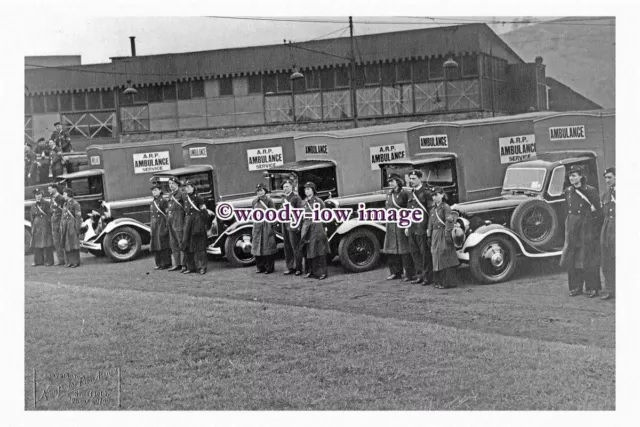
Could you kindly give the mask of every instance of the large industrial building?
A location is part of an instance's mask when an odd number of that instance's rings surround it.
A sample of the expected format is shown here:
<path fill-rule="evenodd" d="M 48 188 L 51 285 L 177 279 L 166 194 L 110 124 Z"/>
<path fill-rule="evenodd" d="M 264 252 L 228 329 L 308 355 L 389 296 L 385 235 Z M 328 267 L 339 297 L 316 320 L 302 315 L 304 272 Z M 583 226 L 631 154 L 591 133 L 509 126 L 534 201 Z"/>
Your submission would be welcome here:
<path fill-rule="evenodd" d="M 594 108 L 599 107 L 559 82 L 550 93 L 542 57 L 528 64 L 485 24 L 464 25 L 356 36 L 353 41 L 349 37 L 297 43 L 160 55 L 135 56 L 111 58 L 111 63 L 84 65 L 42 65 L 25 58 L 25 139 L 32 140 L 50 135 L 54 122 L 59 121 L 69 130 L 76 150 L 81 150 L 89 144 L 146 140 L 179 136 L 222 137 L 299 130 L 337 129 L 355 127 L 352 104 L 355 100 L 358 126 L 364 126 L 401 121 L 455 120 L 547 110 L 554 99 L 575 99 Z M 581 109 L 564 101 L 556 104 L 564 109 Z M 137 89 L 135 96 L 123 93 L 128 86 Z"/>

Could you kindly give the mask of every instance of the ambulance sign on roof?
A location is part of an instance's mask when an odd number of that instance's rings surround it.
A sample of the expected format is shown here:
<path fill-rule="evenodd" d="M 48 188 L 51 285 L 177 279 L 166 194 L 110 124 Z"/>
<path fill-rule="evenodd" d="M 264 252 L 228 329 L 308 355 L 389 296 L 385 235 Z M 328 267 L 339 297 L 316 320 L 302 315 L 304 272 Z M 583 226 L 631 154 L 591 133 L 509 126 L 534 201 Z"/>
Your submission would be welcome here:
<path fill-rule="evenodd" d="M 268 147 L 270 148 L 252 149 L 247 150 L 248 166 L 249 171 L 254 171 L 267 169 L 282 165 L 284 164 L 283 159 L 282 147 Z"/>
<path fill-rule="evenodd" d="M 133 154 L 134 173 L 136 174 L 157 172 L 160 171 L 170 170 L 171 167 L 169 151 L 164 151 L 160 152 L 154 152 Z"/>
<path fill-rule="evenodd" d="M 537 156 L 535 140 L 535 134 L 531 134 L 529 135 L 516 136 L 501 138 L 499 138 L 499 144 L 501 164 L 513 163 L 516 162 L 533 159 Z"/>
<path fill-rule="evenodd" d="M 191 147 L 193 148 L 189 148 L 189 154 L 190 158 L 206 158 L 207 156 L 207 148 L 205 147 Z"/>
<path fill-rule="evenodd" d="M 585 132 L 585 125 L 580 125 L 576 126 L 549 127 L 549 135 L 551 141 L 566 140 L 582 139 L 586 139 Z"/>
<path fill-rule="evenodd" d="M 370 147 L 370 152 L 371 170 L 379 170 L 379 163 L 381 163 L 404 158 L 406 157 L 406 153 L 405 144 L 393 144 L 391 145 L 387 145 L 374 147 Z"/>
<path fill-rule="evenodd" d="M 448 148 L 448 136 L 445 134 L 439 134 L 441 135 L 436 135 L 420 136 L 419 140 L 421 149 L 440 148 Z"/>

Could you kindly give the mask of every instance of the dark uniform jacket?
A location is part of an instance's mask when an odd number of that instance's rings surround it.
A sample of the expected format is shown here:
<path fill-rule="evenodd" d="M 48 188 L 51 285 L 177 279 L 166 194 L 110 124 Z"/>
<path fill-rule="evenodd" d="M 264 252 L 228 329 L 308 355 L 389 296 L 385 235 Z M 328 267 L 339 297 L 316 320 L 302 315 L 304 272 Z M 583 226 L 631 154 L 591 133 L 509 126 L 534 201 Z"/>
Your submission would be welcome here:
<path fill-rule="evenodd" d="M 169 231 L 167 223 L 167 216 L 166 214 L 168 202 L 160 195 L 159 197 L 155 198 L 150 204 L 151 223 L 150 224 L 151 232 L 150 251 L 159 251 L 170 247 L 169 236 Z"/>
<path fill-rule="evenodd" d="M 59 133 L 56 129 L 51 135 L 50 140 L 53 140 L 60 149 L 65 153 L 72 151 L 73 149 L 71 145 L 71 141 L 68 132 L 63 129 Z"/>
<path fill-rule="evenodd" d="M 36 202 L 31 208 L 31 217 L 32 230 L 31 248 L 45 248 L 54 246 L 51 228 L 51 209 L 49 203 L 42 199 L 40 202 Z"/>
<path fill-rule="evenodd" d="M 300 245 L 306 250 L 305 254 L 306 258 L 312 259 L 319 256 L 325 256 L 330 253 L 330 249 L 328 239 L 324 228 L 324 224 L 320 222 L 315 222 L 309 219 L 303 219 L 301 230 L 301 236 Z M 324 202 L 316 195 L 310 198 L 306 198 L 303 202 L 303 208 L 306 214 L 312 212 L 314 209 L 319 210 L 325 208 Z"/>
<path fill-rule="evenodd" d="M 409 242 L 408 238 L 405 233 L 405 228 L 399 228 L 396 222 L 390 222 L 386 224 L 386 233 L 383 248 L 381 252 L 388 254 L 406 254 L 410 253 Z M 409 198 L 409 194 L 405 191 L 401 189 L 394 191 L 392 190 L 387 193 L 385 207 L 387 209 L 396 209 L 407 208 Z"/>
<path fill-rule="evenodd" d="M 51 216 L 51 224 L 53 232 L 60 232 L 60 226 L 63 208 L 65 201 L 62 195 L 58 194 L 57 196 L 50 198 Z"/>
<path fill-rule="evenodd" d="M 63 174 L 64 170 L 63 169 L 63 155 L 61 149 L 57 147 L 50 151 L 50 165 L 53 176 L 57 176 Z"/>
<path fill-rule="evenodd" d="M 183 193 L 184 217 L 183 237 L 181 247 L 182 251 L 193 252 L 206 250 L 207 246 L 207 231 L 208 213 L 204 203 L 204 199 L 195 193 L 190 195 Z"/>
<path fill-rule="evenodd" d="M 49 157 L 50 153 L 50 149 L 48 145 L 44 144 L 37 144 L 37 145 L 34 150 L 34 154 L 35 153 L 37 157 L 44 158 Z"/>
<path fill-rule="evenodd" d="M 599 240 L 601 212 L 600 199 L 596 189 L 587 185 L 583 185 L 577 190 L 573 185 L 564 190 L 564 194 L 568 205 L 567 217 L 565 223 L 565 240 L 561 258 L 560 265 L 579 269 L 600 266 L 600 249 Z M 590 202 L 585 201 L 577 192 L 582 193 Z M 595 207 L 596 211 L 592 213 L 590 204 Z"/>
<path fill-rule="evenodd" d="M 265 221 L 261 222 L 254 222 L 252 233 L 252 244 L 251 253 L 255 256 L 263 256 L 275 254 L 277 251 L 276 237 L 274 228 L 274 224 Z M 268 208 L 272 209 L 276 208 L 273 202 L 267 195 L 263 197 L 259 197 L 253 200 L 252 207 L 255 211 L 256 209 L 265 210 Z"/>
<path fill-rule="evenodd" d="M 70 199 L 65 202 L 62 210 L 61 225 L 60 231 L 61 233 L 61 246 L 66 251 L 80 250 L 80 229 L 82 224 L 81 213 L 81 208 L 78 202 L 74 199 Z"/>
<path fill-rule="evenodd" d="M 184 223 L 184 219 L 183 194 L 179 189 L 177 191 L 169 194 L 166 213 L 167 213 L 168 224 L 173 230 L 178 232 L 183 231 Z"/>
<path fill-rule="evenodd" d="M 459 261 L 456 252 L 452 234 L 454 223 L 450 206 L 444 202 L 437 206 L 434 206 L 430 214 L 428 225 L 427 235 L 431 240 L 431 249 L 433 265 L 433 270 L 438 271 L 459 265 Z"/>
<path fill-rule="evenodd" d="M 299 209 L 303 207 L 303 202 L 301 197 L 293 190 L 288 196 L 284 196 L 283 206 L 289 204 L 292 209 L 294 208 Z M 286 222 L 288 223 L 283 224 L 284 229 L 290 230 L 292 228 L 290 223 Z"/>
<path fill-rule="evenodd" d="M 429 213 L 433 205 L 433 201 L 431 197 L 431 192 L 423 185 L 416 191 L 412 191 L 408 203 L 408 209 L 421 209 L 423 212 L 423 221 L 416 223 L 412 223 L 409 228 L 409 233 L 416 235 L 422 235 L 426 234 L 428 225 Z"/>
<path fill-rule="evenodd" d="M 603 258 L 615 258 L 615 214 L 616 198 L 615 185 L 613 188 L 609 188 L 602 194 L 601 199 L 604 219 L 600 237 L 600 240 Z"/>

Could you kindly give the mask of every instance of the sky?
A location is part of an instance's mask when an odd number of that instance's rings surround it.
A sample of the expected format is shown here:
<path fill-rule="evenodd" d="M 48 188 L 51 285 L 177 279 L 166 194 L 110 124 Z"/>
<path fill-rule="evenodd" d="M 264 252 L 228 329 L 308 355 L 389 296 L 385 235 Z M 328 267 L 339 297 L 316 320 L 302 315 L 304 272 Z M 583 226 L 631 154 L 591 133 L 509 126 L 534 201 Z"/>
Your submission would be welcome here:
<path fill-rule="evenodd" d="M 143 16 L 127 17 L 85 16 L 80 19 L 52 19 L 46 15 L 29 17 L 29 28 L 46 28 L 46 31 L 27 31 L 23 40 L 25 56 L 66 55 L 81 55 L 82 64 L 110 62 L 109 58 L 116 56 L 129 56 L 131 52 L 129 36 L 136 36 L 136 54 L 143 55 L 184 52 L 281 43 L 284 39 L 300 42 L 324 36 L 330 38 L 349 35 L 347 16 L 322 17 L 300 16 L 252 16 L 262 18 L 342 21 L 339 23 L 320 23 L 233 19 L 210 16 L 192 17 Z M 526 19 L 521 16 L 490 16 L 441 17 L 434 20 L 424 17 L 354 16 L 354 35 L 433 27 L 452 23 L 483 22 L 496 20 L 511 21 Z M 518 24 L 507 24 L 490 25 L 496 33 L 501 34 L 511 30 Z M 217 16 L 238 16 L 242 14 L 226 14 Z M 537 20 L 553 18 L 530 17 Z"/>

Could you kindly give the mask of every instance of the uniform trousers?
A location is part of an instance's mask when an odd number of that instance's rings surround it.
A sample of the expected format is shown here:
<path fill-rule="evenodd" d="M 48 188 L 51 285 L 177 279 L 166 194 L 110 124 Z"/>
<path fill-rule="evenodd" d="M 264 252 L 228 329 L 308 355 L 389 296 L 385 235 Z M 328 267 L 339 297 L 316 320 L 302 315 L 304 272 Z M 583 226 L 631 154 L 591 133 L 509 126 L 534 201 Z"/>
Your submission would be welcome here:
<path fill-rule="evenodd" d="M 68 265 L 70 265 L 75 264 L 80 265 L 80 251 L 78 250 L 66 251 L 65 249 L 65 256 L 67 260 Z"/>
<path fill-rule="evenodd" d="M 52 234 L 55 250 L 58 265 L 59 264 L 65 264 L 65 253 L 64 248 L 61 244 L 61 238 L 60 231 L 59 227 L 52 227 Z"/>
<path fill-rule="evenodd" d="M 260 256 L 256 255 L 256 264 L 257 270 L 262 272 L 266 271 L 269 272 L 274 272 L 275 255 L 268 255 Z"/>
<path fill-rule="evenodd" d="M 587 292 L 595 290 L 597 291 L 601 289 L 601 283 L 599 267 L 598 266 L 581 269 L 571 267 L 568 271 L 568 282 L 570 291 L 574 290 L 578 290 L 582 291 L 583 285 L 585 286 Z"/>
<path fill-rule="evenodd" d="M 305 258 L 305 273 L 311 273 L 315 277 L 319 277 L 323 275 L 327 275 L 328 273 L 327 260 L 326 256 L 318 256 L 311 259 L 309 258 Z"/>
<path fill-rule="evenodd" d="M 411 254 L 416 272 L 425 282 L 429 283 L 433 282 L 433 264 L 431 250 L 427 242 L 426 234 L 420 235 L 409 233 L 408 237 Z"/>
<path fill-rule="evenodd" d="M 303 271 L 302 262 L 303 257 L 301 252 L 295 249 L 298 247 L 300 239 L 300 230 L 291 230 L 290 228 L 284 227 L 283 231 L 284 247 L 284 251 L 287 270 Z"/>
<path fill-rule="evenodd" d="M 170 242 L 171 258 L 171 262 L 173 267 L 186 266 L 185 259 L 185 254 L 180 247 L 183 235 L 183 231 L 178 231 L 172 230 L 170 233 Z"/>
<path fill-rule="evenodd" d="M 412 256 L 409 252 L 406 254 L 387 254 L 387 261 L 390 272 L 393 275 L 402 275 L 404 269 L 405 277 L 408 278 L 413 278 L 415 275 L 415 271 Z"/>
<path fill-rule="evenodd" d="M 158 267 L 167 267 L 171 265 L 172 261 L 171 256 L 171 252 L 170 248 L 165 248 L 167 249 L 163 249 L 155 251 L 154 250 L 155 265 Z"/>
<path fill-rule="evenodd" d="M 196 252 L 184 251 L 184 266 L 190 271 L 194 271 L 197 269 L 207 269 L 207 257 L 206 250 L 201 250 Z"/>
<path fill-rule="evenodd" d="M 434 271 L 434 284 L 439 285 L 445 288 L 451 288 L 457 286 L 456 281 L 456 275 L 455 273 L 456 267 L 450 267 L 438 271 Z"/>
<path fill-rule="evenodd" d="M 615 293 L 616 279 L 615 258 L 605 257 L 602 261 L 602 271 L 604 276 L 605 282 L 605 287 L 606 291 L 611 293 Z"/>
<path fill-rule="evenodd" d="M 53 247 L 47 247 L 45 248 L 34 248 L 34 264 L 39 265 L 52 265 L 54 262 Z"/>

